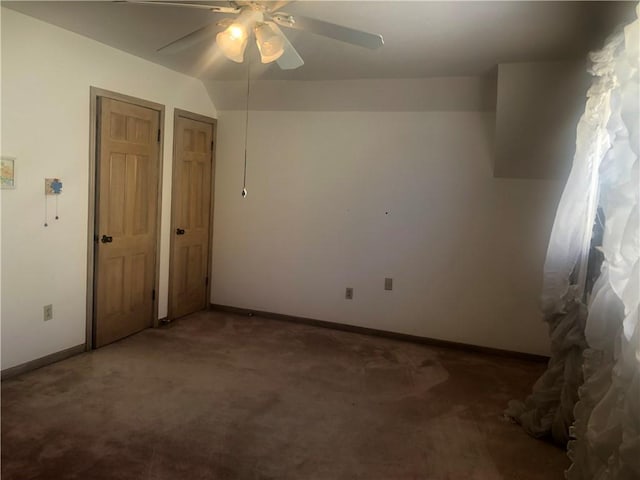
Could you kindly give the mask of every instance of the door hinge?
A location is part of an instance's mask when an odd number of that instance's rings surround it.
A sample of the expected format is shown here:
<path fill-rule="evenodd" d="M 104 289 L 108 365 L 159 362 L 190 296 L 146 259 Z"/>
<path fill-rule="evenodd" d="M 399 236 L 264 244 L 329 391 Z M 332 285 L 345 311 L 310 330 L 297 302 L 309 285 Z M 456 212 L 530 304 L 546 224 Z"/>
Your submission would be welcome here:
<path fill-rule="evenodd" d="M 161 131 L 162 130 L 158 129 L 157 134 L 157 141 L 160 142 L 161 138 Z"/>
<path fill-rule="evenodd" d="M 214 143 L 212 139 L 211 144 L 211 151 L 215 150 L 214 149 Z"/>
<path fill-rule="evenodd" d="M 155 300 L 156 296 L 156 291 L 154 288 L 152 291 L 152 300 Z"/>
<path fill-rule="evenodd" d="M 207 287 L 209 283 L 209 279 L 208 275 L 205 279 L 205 284 Z"/>

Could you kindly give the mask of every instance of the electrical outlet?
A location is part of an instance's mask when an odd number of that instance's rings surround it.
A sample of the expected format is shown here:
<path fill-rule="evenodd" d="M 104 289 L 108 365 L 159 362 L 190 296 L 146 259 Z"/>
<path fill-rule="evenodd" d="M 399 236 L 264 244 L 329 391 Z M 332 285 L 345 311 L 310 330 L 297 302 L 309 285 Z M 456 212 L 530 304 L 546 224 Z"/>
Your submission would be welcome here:
<path fill-rule="evenodd" d="M 385 278 L 384 283 L 384 289 L 388 291 L 394 290 L 393 289 L 393 279 L 391 278 Z"/>
<path fill-rule="evenodd" d="M 353 299 L 353 288 L 347 286 L 345 294 L 345 298 L 350 300 Z"/>
<path fill-rule="evenodd" d="M 44 321 L 47 321 L 52 319 L 53 317 L 53 308 L 52 304 L 48 304 L 50 305 L 46 305 L 43 307 L 44 313 Z"/>

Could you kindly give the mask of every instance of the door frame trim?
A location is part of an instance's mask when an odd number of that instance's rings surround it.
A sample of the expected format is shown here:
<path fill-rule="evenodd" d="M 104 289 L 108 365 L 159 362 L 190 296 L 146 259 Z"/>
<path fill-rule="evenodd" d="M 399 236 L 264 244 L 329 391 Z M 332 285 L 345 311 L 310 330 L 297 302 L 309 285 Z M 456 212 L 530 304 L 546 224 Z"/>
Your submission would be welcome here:
<path fill-rule="evenodd" d="M 209 233 L 208 248 L 209 256 L 207 264 L 207 275 L 209 282 L 207 291 L 208 297 L 205 304 L 208 308 L 211 300 L 212 276 L 212 266 L 213 254 L 212 250 L 213 242 L 214 203 L 215 197 L 215 172 L 217 140 L 217 119 L 177 108 L 174 108 L 173 136 L 173 143 L 171 179 L 171 211 L 169 257 L 168 288 L 168 304 L 166 321 L 170 321 L 174 320 L 173 307 L 173 293 L 174 247 L 174 232 L 177 227 L 175 223 L 176 216 L 175 191 L 174 181 L 176 174 L 177 145 L 176 138 L 177 124 L 180 117 L 212 125 L 212 139 L 213 143 L 211 171 L 210 207 L 209 224 Z"/>
<path fill-rule="evenodd" d="M 95 237 L 96 233 L 95 222 L 97 217 L 96 210 L 96 200 L 97 191 L 96 186 L 98 138 L 97 134 L 98 122 L 98 97 L 103 97 L 150 109 L 159 112 L 159 119 L 160 139 L 158 151 L 158 176 L 156 234 L 155 278 L 154 282 L 156 294 L 153 306 L 152 327 L 158 327 L 160 263 L 163 166 L 165 130 L 165 106 L 154 102 L 99 88 L 90 85 L 90 120 L 89 143 L 89 180 L 88 191 L 89 197 L 88 220 L 87 267 L 86 322 L 85 351 L 93 350 L 94 340 L 94 327 L 95 319 L 94 315 L 95 279 Z"/>

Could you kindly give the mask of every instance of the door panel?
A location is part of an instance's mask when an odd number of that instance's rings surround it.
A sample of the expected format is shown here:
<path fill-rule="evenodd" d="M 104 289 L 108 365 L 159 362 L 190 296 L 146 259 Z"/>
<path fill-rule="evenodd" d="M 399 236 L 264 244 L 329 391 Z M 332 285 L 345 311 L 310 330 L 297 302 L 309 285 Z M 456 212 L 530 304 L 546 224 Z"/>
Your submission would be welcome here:
<path fill-rule="evenodd" d="M 175 155 L 173 173 L 173 222 L 174 228 L 172 241 L 171 290 L 170 314 L 174 319 L 206 308 L 208 300 L 207 280 L 209 259 L 212 168 L 212 153 L 213 125 L 183 117 L 177 117 L 174 135 L 175 143 Z"/>
<path fill-rule="evenodd" d="M 159 112 L 154 110 L 115 100 L 100 97 L 99 137 L 98 145 L 97 252 L 95 295 L 95 346 L 101 346 L 141 330 L 151 325 L 153 316 L 157 235 L 159 148 L 156 133 L 159 127 Z"/>

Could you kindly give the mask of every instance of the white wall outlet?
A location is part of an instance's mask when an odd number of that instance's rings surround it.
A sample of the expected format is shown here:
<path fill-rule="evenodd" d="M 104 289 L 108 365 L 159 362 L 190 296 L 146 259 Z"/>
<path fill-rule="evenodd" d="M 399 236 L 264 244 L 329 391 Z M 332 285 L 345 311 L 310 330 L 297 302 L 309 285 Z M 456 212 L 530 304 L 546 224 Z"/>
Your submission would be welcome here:
<path fill-rule="evenodd" d="M 349 287 L 347 287 L 345 293 L 345 298 L 350 300 L 353 299 L 353 288 Z"/>
<path fill-rule="evenodd" d="M 44 321 L 47 321 L 53 319 L 53 308 L 52 304 L 48 304 L 50 305 L 46 305 L 43 307 L 44 313 Z"/>

